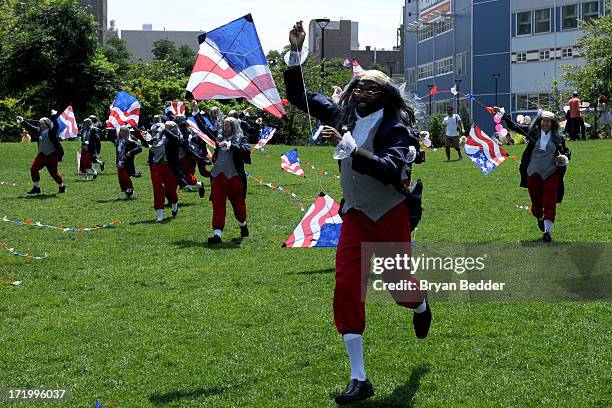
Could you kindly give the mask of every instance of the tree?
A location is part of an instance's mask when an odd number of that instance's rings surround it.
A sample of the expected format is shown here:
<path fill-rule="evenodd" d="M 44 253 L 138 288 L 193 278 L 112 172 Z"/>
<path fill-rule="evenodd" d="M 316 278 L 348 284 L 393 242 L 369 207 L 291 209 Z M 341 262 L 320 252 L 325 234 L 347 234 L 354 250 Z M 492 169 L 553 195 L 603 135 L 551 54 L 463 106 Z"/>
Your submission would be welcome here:
<path fill-rule="evenodd" d="M 164 38 L 154 42 L 152 51 L 155 60 L 164 60 L 168 59 L 176 61 L 178 55 L 178 51 L 173 41 Z"/>
<path fill-rule="evenodd" d="M 177 57 L 175 61 L 183 70 L 186 75 L 190 75 L 192 71 L 194 64 L 196 55 L 192 48 L 188 45 L 184 44 L 184 45 L 180 46 L 177 53 Z"/>
<path fill-rule="evenodd" d="M 4 1 L 0 14 L 3 27 L 0 30 L 0 70 L 3 74 L 0 78 L 0 92 L 5 96 L 13 96 L 19 98 L 21 104 L 32 106 L 35 115 L 48 115 L 50 109 L 63 110 L 68 104 L 72 104 L 76 111 L 81 110 L 92 96 L 92 90 L 105 88 L 103 83 L 107 78 L 98 78 L 99 70 L 91 64 L 97 58 L 98 37 L 99 27 L 90 13 L 75 0 L 52 0 L 41 2 L 32 0 Z"/>
<path fill-rule="evenodd" d="M 562 78 L 580 92 L 582 99 L 593 101 L 601 94 L 608 94 L 610 90 L 610 85 L 612 82 L 612 14 L 608 14 L 599 18 L 586 21 L 581 23 L 584 30 L 584 35 L 577 40 L 576 48 L 586 60 L 586 64 L 583 66 L 567 65 L 563 67 L 564 71 Z M 606 9 L 609 10 L 612 8 L 612 3 L 607 2 Z"/>
<path fill-rule="evenodd" d="M 154 60 L 149 63 L 136 63 L 132 65 L 123 84 L 123 88 L 141 101 L 141 122 L 144 123 L 154 115 L 163 113 L 165 102 L 183 98 L 188 79 L 184 74 L 183 70 L 179 65 L 172 61 L 168 60 Z"/>
<path fill-rule="evenodd" d="M 101 47 L 101 51 L 109 62 L 117 65 L 117 71 L 120 76 L 124 74 L 130 69 L 130 60 L 131 54 L 128 49 L 125 41 L 117 36 L 109 35 L 104 46 Z"/>

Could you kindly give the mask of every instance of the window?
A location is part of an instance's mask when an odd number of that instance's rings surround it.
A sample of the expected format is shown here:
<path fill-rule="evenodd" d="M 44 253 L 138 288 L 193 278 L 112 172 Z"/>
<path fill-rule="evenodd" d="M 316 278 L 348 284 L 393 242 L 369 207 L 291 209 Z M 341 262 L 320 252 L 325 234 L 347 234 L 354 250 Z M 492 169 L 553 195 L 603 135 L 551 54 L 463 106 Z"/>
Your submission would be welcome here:
<path fill-rule="evenodd" d="M 418 67 L 418 80 L 420 80 L 428 78 L 433 76 L 433 63 L 428 63 L 430 64 L 425 64 Z"/>
<path fill-rule="evenodd" d="M 447 74 L 453 72 L 453 61 L 452 57 L 440 60 L 436 63 L 436 74 L 439 75 Z"/>
<path fill-rule="evenodd" d="M 572 58 L 573 56 L 573 48 L 565 48 L 563 49 L 562 50 L 562 58 L 565 59 Z"/>
<path fill-rule="evenodd" d="M 418 40 L 419 42 L 424 41 L 434 36 L 434 32 L 433 27 L 432 25 L 424 25 L 423 27 L 419 28 L 418 33 Z"/>
<path fill-rule="evenodd" d="M 549 108 L 550 104 L 550 94 L 546 93 L 540 94 L 516 94 L 516 111 L 535 111 L 541 108 L 541 109 Z"/>
<path fill-rule="evenodd" d="M 518 52 L 516 55 L 516 59 L 517 63 L 523 63 L 527 61 L 527 54 L 524 52 Z"/>
<path fill-rule="evenodd" d="M 598 1 L 592 1 L 588 2 L 582 3 L 582 21 L 586 21 L 590 19 L 597 18 L 599 17 L 599 13 L 598 6 L 599 6 Z"/>
<path fill-rule="evenodd" d="M 435 102 L 435 104 L 434 113 L 441 114 L 447 114 L 447 108 L 452 105 L 450 105 L 450 101 L 449 100 L 445 100 L 443 101 L 439 101 Z"/>
<path fill-rule="evenodd" d="M 457 55 L 457 74 L 458 76 L 462 76 L 466 75 L 467 71 L 467 52 L 465 52 Z"/>
<path fill-rule="evenodd" d="M 567 5 L 562 7 L 562 30 L 576 29 L 578 26 L 578 7 L 577 3 L 572 5 Z"/>
<path fill-rule="evenodd" d="M 538 108 L 545 109 L 549 108 L 550 106 L 550 94 L 546 93 L 541 93 L 543 94 L 539 94 L 538 97 L 539 103 Z"/>
<path fill-rule="evenodd" d="M 527 94 L 517 94 L 516 97 L 516 110 L 519 111 L 523 111 L 528 110 Z"/>
<path fill-rule="evenodd" d="M 415 68 L 410 68 L 408 69 L 407 82 L 407 86 L 410 87 L 414 87 L 416 82 L 415 73 L 416 73 Z"/>
<path fill-rule="evenodd" d="M 530 10 L 529 12 L 525 12 L 517 13 L 516 17 L 518 22 L 516 24 L 517 28 L 517 35 L 531 35 L 531 18 L 532 14 Z"/>
<path fill-rule="evenodd" d="M 452 30 L 452 21 L 450 18 L 446 18 L 437 22 L 435 26 L 435 31 L 436 35 L 438 35 L 446 32 Z"/>
<path fill-rule="evenodd" d="M 550 50 L 540 50 L 539 53 L 539 60 L 542 61 L 546 61 L 550 59 Z"/>
<path fill-rule="evenodd" d="M 535 10 L 535 33 L 541 33 L 550 32 L 551 20 L 550 13 L 550 9 L 543 9 L 539 10 Z"/>

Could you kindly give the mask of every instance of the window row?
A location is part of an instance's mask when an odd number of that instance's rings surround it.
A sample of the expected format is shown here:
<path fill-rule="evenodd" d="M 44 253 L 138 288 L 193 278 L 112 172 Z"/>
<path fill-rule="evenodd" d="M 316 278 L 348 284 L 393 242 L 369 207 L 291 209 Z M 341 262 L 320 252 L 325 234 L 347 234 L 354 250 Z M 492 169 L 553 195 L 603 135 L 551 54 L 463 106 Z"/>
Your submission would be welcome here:
<path fill-rule="evenodd" d="M 429 63 L 421 65 L 417 67 L 417 79 L 422 80 L 434 76 L 434 68 L 435 70 L 435 75 L 444 75 L 448 74 L 453 73 L 453 57 L 447 57 L 449 58 L 442 59 L 433 63 Z M 410 79 L 410 73 L 409 75 L 409 81 Z M 465 67 L 462 68 L 465 70 Z"/>
<path fill-rule="evenodd" d="M 516 13 L 516 35 L 521 36 L 542 33 L 547 33 L 552 31 L 552 13 L 553 9 L 547 8 Z M 561 7 L 561 30 L 569 30 L 578 28 L 578 24 L 579 20 L 585 21 L 591 19 L 599 17 L 599 1 L 590 1 L 577 4 L 566 5 Z"/>
<path fill-rule="evenodd" d="M 452 18 L 445 18 L 431 23 L 426 23 L 418 30 L 417 34 L 417 38 L 418 42 L 421 42 L 438 35 L 440 35 L 453 29 Z"/>
<path fill-rule="evenodd" d="M 516 111 L 536 111 L 539 109 L 546 109 L 550 107 L 550 93 L 535 93 L 533 94 L 516 94 Z"/>
<path fill-rule="evenodd" d="M 547 61 L 554 58 L 554 50 L 546 49 L 541 50 L 537 51 L 538 55 L 538 61 Z M 572 47 L 570 47 L 561 49 L 561 58 L 566 59 L 573 58 L 575 54 Z M 524 63 L 528 62 L 528 57 L 527 52 L 516 52 L 516 63 Z M 551 50 L 553 54 L 551 57 Z"/>

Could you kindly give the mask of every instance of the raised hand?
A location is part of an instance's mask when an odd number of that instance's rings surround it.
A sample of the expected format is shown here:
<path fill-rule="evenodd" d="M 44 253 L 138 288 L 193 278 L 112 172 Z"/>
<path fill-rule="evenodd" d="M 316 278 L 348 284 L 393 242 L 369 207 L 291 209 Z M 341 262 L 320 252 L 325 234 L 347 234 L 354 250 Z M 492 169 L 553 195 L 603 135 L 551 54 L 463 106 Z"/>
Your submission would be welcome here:
<path fill-rule="evenodd" d="M 305 40 L 306 35 L 304 31 L 302 22 L 301 20 L 296 22 L 289 34 L 289 40 L 291 48 L 291 51 L 297 51 L 301 52 L 303 44 Z"/>

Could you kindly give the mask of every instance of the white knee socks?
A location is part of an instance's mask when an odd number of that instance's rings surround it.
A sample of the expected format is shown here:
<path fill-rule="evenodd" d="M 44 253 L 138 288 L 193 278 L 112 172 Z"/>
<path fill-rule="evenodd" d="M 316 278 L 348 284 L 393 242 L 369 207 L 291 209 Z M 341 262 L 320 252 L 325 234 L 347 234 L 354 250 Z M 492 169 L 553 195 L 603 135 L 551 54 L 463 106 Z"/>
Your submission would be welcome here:
<path fill-rule="evenodd" d="M 545 219 L 544 222 L 544 228 L 546 233 L 551 233 L 552 230 L 554 225 L 554 222 L 550 220 Z"/>
<path fill-rule="evenodd" d="M 362 339 L 362 335 L 350 333 L 344 334 L 345 345 L 349 358 L 351 369 L 351 379 L 356 379 L 360 381 L 365 381 L 367 377 L 366 378 L 364 363 Z"/>
<path fill-rule="evenodd" d="M 413 308 L 414 313 L 422 313 L 426 311 L 427 302 L 425 299 L 421 305 L 414 309 Z"/>

